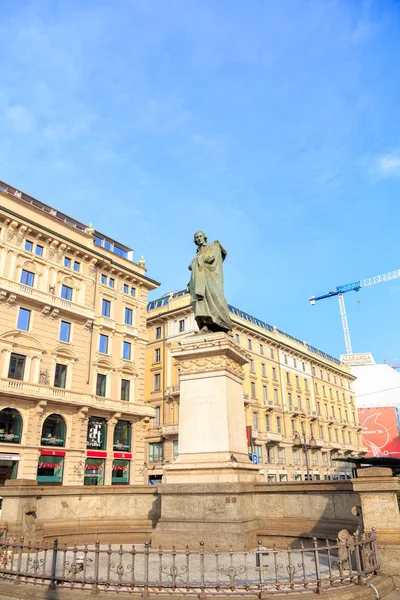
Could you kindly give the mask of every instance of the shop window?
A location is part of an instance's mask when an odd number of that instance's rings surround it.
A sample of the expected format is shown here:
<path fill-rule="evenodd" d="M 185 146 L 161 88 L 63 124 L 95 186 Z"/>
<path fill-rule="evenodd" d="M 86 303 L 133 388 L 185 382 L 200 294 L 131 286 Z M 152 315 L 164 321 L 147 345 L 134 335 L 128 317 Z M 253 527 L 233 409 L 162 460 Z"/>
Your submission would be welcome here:
<path fill-rule="evenodd" d="M 129 460 L 115 459 L 112 465 L 112 485 L 129 484 L 129 470 L 130 462 Z"/>
<path fill-rule="evenodd" d="M 31 311 L 23 308 L 21 307 L 19 310 L 18 317 L 17 328 L 24 331 L 28 331 L 29 329 L 30 319 L 31 315 Z"/>
<path fill-rule="evenodd" d="M 19 455 L 14 455 L 17 458 L 11 458 L 13 455 L 10 456 L 10 460 L 0 458 L 0 486 L 4 485 L 6 480 L 11 479 L 15 479 L 17 478 L 19 459 Z M 2 456 L 7 456 L 6 454 Z"/>
<path fill-rule="evenodd" d="M 105 397 L 106 395 L 106 384 L 107 376 L 104 374 L 97 374 L 96 387 L 96 395 L 101 397 Z"/>
<path fill-rule="evenodd" d="M 25 365 L 26 361 L 26 356 L 20 355 L 15 353 L 11 353 L 10 358 L 9 369 L 8 374 L 8 378 L 23 381 Z"/>
<path fill-rule="evenodd" d="M 128 380 L 122 379 L 121 382 L 121 400 L 125 401 L 129 401 L 130 399 L 130 381 Z"/>
<path fill-rule="evenodd" d="M 61 388 L 65 389 L 66 385 L 67 369 L 67 365 L 61 364 L 56 364 L 55 370 L 54 387 Z"/>
<path fill-rule="evenodd" d="M 34 273 L 23 269 L 21 273 L 21 278 L 20 283 L 30 287 L 33 287 L 34 283 Z"/>
<path fill-rule="evenodd" d="M 155 443 L 149 443 L 149 462 L 162 462 L 163 458 L 163 446 L 162 442 L 157 442 Z"/>
<path fill-rule="evenodd" d="M 129 452 L 131 448 L 131 423 L 128 421 L 122 421 L 117 421 L 114 429 L 113 450 L 118 451 L 125 452 Z"/>
<path fill-rule="evenodd" d="M 50 414 L 46 419 L 43 425 L 42 429 L 41 444 L 48 446 L 65 446 L 66 430 L 65 422 L 63 418 L 59 415 L 55 414 Z"/>
<path fill-rule="evenodd" d="M 15 443 L 21 443 L 22 427 L 22 420 L 20 414 L 14 409 L 10 408 L 6 408 L 0 411 L 0 442 Z"/>
<path fill-rule="evenodd" d="M 72 299 L 72 291 L 73 291 L 71 287 L 63 284 L 61 290 L 61 298 L 71 301 Z"/>
<path fill-rule="evenodd" d="M 104 485 L 104 465 L 105 461 L 103 459 L 91 458 L 86 458 L 85 464 L 84 485 L 89 486 L 95 486 Z"/>
<path fill-rule="evenodd" d="M 106 431 L 107 427 L 105 419 L 100 417 L 91 416 L 89 417 L 87 433 L 87 441 L 86 445 L 87 449 L 96 450 L 105 450 L 106 446 Z"/>
<path fill-rule="evenodd" d="M 57 483 L 61 484 L 62 480 L 64 461 L 64 457 L 50 455 L 40 455 L 38 462 L 37 477 L 37 481 L 41 483 L 57 484 Z"/>

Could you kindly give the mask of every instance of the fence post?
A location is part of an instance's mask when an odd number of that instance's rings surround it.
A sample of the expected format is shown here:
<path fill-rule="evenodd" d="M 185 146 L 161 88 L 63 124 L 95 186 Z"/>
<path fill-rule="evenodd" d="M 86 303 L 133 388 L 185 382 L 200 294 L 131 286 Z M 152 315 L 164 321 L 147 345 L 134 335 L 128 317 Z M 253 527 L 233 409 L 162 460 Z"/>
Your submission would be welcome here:
<path fill-rule="evenodd" d="M 99 561 L 100 541 L 96 539 L 95 543 L 95 547 L 94 566 L 94 574 L 93 576 L 94 578 L 93 593 L 97 593 L 98 591 L 99 568 Z"/>
<path fill-rule="evenodd" d="M 58 547 L 58 540 L 56 537 L 53 542 L 53 550 L 52 559 L 51 572 L 50 579 L 49 590 L 56 590 L 57 581 L 56 580 L 57 557 Z"/>

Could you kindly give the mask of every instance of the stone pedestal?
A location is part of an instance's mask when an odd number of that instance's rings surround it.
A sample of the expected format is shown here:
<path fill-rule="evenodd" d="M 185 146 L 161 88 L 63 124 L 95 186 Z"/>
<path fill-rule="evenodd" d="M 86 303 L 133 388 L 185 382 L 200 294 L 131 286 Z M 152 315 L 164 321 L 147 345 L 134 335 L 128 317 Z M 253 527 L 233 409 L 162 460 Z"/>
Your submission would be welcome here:
<path fill-rule="evenodd" d="M 259 469 L 249 461 L 247 445 L 243 389 L 243 365 L 248 362 L 245 352 L 235 343 L 232 337 L 222 332 L 203 335 L 199 334 L 188 337 L 176 348 L 171 351 L 176 361 L 180 377 L 179 444 L 179 457 L 174 463 L 164 468 L 164 479 L 166 483 L 254 482 L 259 479 Z"/>

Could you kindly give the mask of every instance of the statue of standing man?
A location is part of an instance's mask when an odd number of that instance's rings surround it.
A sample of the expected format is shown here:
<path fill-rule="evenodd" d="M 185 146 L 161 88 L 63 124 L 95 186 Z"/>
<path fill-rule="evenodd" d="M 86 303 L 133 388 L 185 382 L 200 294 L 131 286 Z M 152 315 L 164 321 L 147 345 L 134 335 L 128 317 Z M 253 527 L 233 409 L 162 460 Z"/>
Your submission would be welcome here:
<path fill-rule="evenodd" d="M 191 278 L 188 286 L 191 297 L 191 304 L 200 333 L 223 331 L 228 332 L 232 330 L 232 326 L 227 303 L 224 296 L 223 287 L 223 263 L 227 253 L 218 240 L 208 244 L 206 235 L 201 231 L 197 231 L 194 236 L 194 242 L 198 246 L 197 253 L 190 264 Z"/>

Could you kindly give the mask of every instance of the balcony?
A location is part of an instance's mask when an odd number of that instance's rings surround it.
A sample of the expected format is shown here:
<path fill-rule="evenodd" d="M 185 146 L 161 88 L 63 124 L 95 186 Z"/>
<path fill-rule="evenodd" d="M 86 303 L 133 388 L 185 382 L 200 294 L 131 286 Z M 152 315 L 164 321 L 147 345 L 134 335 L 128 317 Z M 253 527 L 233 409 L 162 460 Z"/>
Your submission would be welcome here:
<path fill-rule="evenodd" d="M 162 435 L 166 437 L 173 436 L 178 434 L 178 428 L 179 428 L 178 424 L 170 424 L 166 425 L 163 425 L 162 428 Z"/>
<path fill-rule="evenodd" d="M 56 388 L 44 385 L 30 383 L 12 379 L 0 378 L 0 393 L 6 394 L 11 396 L 22 397 L 27 400 L 34 399 L 76 406 L 79 408 L 87 407 L 110 412 L 119 412 L 126 415 L 155 417 L 155 411 L 150 405 L 144 404 L 137 404 L 132 402 L 97 396 L 90 394 L 76 392 L 60 388 Z"/>
<path fill-rule="evenodd" d="M 116 330 L 116 322 L 115 320 L 108 317 L 102 316 L 98 318 L 98 324 L 105 328 L 112 330 Z"/>
<path fill-rule="evenodd" d="M 174 385 L 176 386 L 171 386 L 167 387 L 165 391 L 165 395 L 166 397 L 179 396 L 180 392 L 180 386 L 178 385 Z"/>
<path fill-rule="evenodd" d="M 252 428 L 251 435 L 252 435 L 252 439 L 259 439 L 259 433 L 258 429 L 256 429 Z"/>
<path fill-rule="evenodd" d="M 339 450 L 342 449 L 342 445 L 341 443 L 336 441 L 333 441 L 329 443 L 330 447 L 335 450 Z"/>
<path fill-rule="evenodd" d="M 28 298 L 50 308 L 55 308 L 74 315 L 80 315 L 88 319 L 94 319 L 94 310 L 92 309 L 59 297 L 49 293 L 18 283 L 2 277 L 0 277 L 0 289 L 10 292 L 24 298 Z"/>
<path fill-rule="evenodd" d="M 271 432 L 265 432 L 261 434 L 263 441 L 268 442 L 275 442 L 277 443 L 282 441 L 282 435 L 281 433 Z"/>
<path fill-rule="evenodd" d="M 138 336 L 138 332 L 137 328 L 131 325 L 125 324 L 122 325 L 122 330 L 125 334 L 133 337 L 137 337 Z"/>

